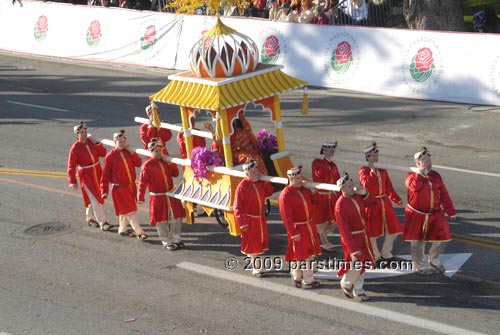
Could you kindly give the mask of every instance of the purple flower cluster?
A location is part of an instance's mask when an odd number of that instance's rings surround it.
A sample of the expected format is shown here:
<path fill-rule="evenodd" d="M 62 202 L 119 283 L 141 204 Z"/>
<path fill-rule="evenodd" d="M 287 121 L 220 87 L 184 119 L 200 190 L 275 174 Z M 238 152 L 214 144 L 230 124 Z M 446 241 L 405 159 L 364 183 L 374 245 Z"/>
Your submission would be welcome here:
<path fill-rule="evenodd" d="M 277 140 L 276 136 L 275 136 L 264 129 L 263 129 L 256 135 L 257 141 L 257 145 L 260 150 L 266 150 L 269 152 L 276 152 L 278 147 Z"/>
<path fill-rule="evenodd" d="M 203 179 L 208 177 L 208 166 L 212 165 L 216 167 L 222 165 L 222 161 L 220 157 L 217 152 L 210 151 L 203 147 L 197 147 L 192 150 L 190 158 L 191 158 L 191 167 L 194 173 L 195 178 L 200 182 Z"/>

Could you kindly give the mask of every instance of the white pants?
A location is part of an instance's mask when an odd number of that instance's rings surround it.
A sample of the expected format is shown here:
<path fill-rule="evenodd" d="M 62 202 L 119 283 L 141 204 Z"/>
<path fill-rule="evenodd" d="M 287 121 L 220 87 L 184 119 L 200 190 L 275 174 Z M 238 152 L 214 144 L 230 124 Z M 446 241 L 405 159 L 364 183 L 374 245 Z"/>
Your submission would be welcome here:
<path fill-rule="evenodd" d="M 320 240 L 321 246 L 328 248 L 333 246 L 329 241 L 327 237 L 328 233 L 329 233 L 335 229 L 335 225 L 331 223 L 325 222 L 326 223 L 316 225 L 317 229 Z"/>
<path fill-rule="evenodd" d="M 173 244 L 173 243 L 177 243 L 181 242 L 181 235 L 182 219 L 174 219 L 174 220 L 170 222 L 165 221 L 156 223 L 156 227 L 159 237 L 162 242 L 163 246 L 169 246 Z"/>
<path fill-rule="evenodd" d="M 252 271 L 252 275 L 254 275 L 260 272 L 263 272 L 263 270 L 258 268 L 256 268 L 252 265 L 255 265 L 256 259 L 260 254 L 248 254 L 248 255 L 251 259 Z M 260 263 L 262 269 L 263 266 L 262 261 L 262 259 Z"/>
<path fill-rule="evenodd" d="M 394 242 L 397 238 L 398 234 L 386 234 L 385 237 L 381 252 L 380 252 L 378 247 L 377 242 L 378 237 L 371 237 L 370 239 L 372 247 L 374 254 L 375 260 L 379 260 L 381 257 L 386 258 L 392 258 L 393 256 L 392 251 Z"/>
<path fill-rule="evenodd" d="M 363 290 L 364 279 L 361 273 L 361 270 L 357 270 L 351 269 L 341 277 L 341 285 L 350 289 L 353 288 L 353 292 L 356 297 L 365 293 L 364 288 Z"/>
<path fill-rule="evenodd" d="M 411 242 L 411 250 L 412 260 L 417 271 L 418 270 L 423 270 L 428 268 L 428 264 L 425 259 L 425 250 L 426 242 L 415 241 L 417 242 Z M 439 257 L 444 251 L 445 247 L 446 249 L 447 242 L 432 242 L 429 251 L 429 257 L 428 261 L 436 266 L 440 266 L 441 264 Z"/>
<path fill-rule="evenodd" d="M 304 263 L 300 261 L 294 261 L 290 262 L 290 266 L 292 267 L 291 274 L 294 281 L 302 281 L 303 284 L 311 284 L 314 280 L 314 274 L 312 266 L 312 261 L 315 257 L 310 257 L 309 259 L 305 261 L 306 263 L 307 261 L 307 269 L 301 269 L 300 264 Z"/>
<path fill-rule="evenodd" d="M 137 236 L 140 235 L 144 234 L 144 232 L 140 225 L 138 221 L 137 212 L 132 212 L 134 213 L 130 213 L 123 215 L 119 215 L 118 220 L 119 218 L 119 226 L 118 233 L 126 233 L 128 230 L 128 226 L 127 221 L 129 222 L 135 232 Z"/>
<path fill-rule="evenodd" d="M 89 190 L 85 184 L 84 185 L 84 189 L 91 203 L 86 209 L 86 221 L 90 221 L 91 219 L 97 221 L 101 227 L 103 227 L 102 226 L 106 220 L 105 215 L 103 208 L 103 207 Z"/>
<path fill-rule="evenodd" d="M 356 262 L 356 257 L 352 257 L 351 265 L 351 269 L 342 276 L 340 284 L 343 286 L 353 290 L 354 295 L 357 296 L 364 294 L 365 292 L 363 288 L 364 280 L 363 276 L 361 272 L 361 269 L 357 270 L 354 269 L 354 262 Z"/>

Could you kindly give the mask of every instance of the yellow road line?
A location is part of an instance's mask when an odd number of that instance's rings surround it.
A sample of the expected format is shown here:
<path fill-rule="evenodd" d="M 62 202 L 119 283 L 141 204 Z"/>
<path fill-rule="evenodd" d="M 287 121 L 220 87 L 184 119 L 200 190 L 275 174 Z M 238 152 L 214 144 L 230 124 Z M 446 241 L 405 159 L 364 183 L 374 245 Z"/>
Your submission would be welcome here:
<path fill-rule="evenodd" d="M 43 177 L 53 178 L 62 179 L 66 179 L 67 177 L 65 176 L 41 174 L 26 173 L 20 172 L 9 172 L 1 171 L 0 169 L 0 175 L 19 175 L 24 176 Z"/>
<path fill-rule="evenodd" d="M 496 245 L 500 246 L 500 241 L 498 241 L 486 238 L 479 237 L 472 235 L 466 235 L 454 233 L 452 233 L 452 236 L 458 238 L 464 239 L 477 241 L 482 242 L 489 244 Z"/>
<path fill-rule="evenodd" d="M 65 177 L 67 176 L 66 172 L 49 171 L 39 170 L 16 169 L 8 168 L 0 168 L 0 173 L 5 174 L 15 174 L 19 173 L 24 174 L 41 175 L 46 176 L 52 175 L 53 176 L 61 176 Z"/>
<path fill-rule="evenodd" d="M 454 241 L 472 245 L 484 247 L 489 248 L 496 249 L 500 250 L 500 246 L 498 245 L 490 244 L 482 242 L 454 237 L 453 236 L 452 241 Z"/>

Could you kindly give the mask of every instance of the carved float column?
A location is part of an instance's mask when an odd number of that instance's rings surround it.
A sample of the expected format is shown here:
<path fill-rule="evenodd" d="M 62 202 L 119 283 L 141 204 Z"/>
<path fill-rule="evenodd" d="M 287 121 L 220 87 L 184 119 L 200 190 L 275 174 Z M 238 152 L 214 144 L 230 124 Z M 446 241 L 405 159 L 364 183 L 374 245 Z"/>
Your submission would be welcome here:
<path fill-rule="evenodd" d="M 273 111 L 275 119 L 275 127 L 278 146 L 278 151 L 281 152 L 285 149 L 284 141 L 284 137 L 281 114 L 280 105 L 280 100 L 279 95 L 275 94 L 273 98 Z"/>

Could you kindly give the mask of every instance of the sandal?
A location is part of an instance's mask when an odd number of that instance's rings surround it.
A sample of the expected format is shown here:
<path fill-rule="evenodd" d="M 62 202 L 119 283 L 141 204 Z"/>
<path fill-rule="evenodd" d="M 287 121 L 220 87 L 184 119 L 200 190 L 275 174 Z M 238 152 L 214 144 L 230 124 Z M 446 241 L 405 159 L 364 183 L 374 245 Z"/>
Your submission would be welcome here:
<path fill-rule="evenodd" d="M 113 226 L 107 222 L 104 222 L 102 226 L 101 225 L 101 230 L 104 231 L 109 231 Z"/>
<path fill-rule="evenodd" d="M 340 286 L 344 294 L 347 298 L 352 299 L 354 296 L 353 292 L 353 288 L 350 288 L 350 289 L 345 286 L 341 284 Z"/>
<path fill-rule="evenodd" d="M 87 221 L 88 226 L 93 227 L 91 228 L 95 228 L 99 227 L 99 223 L 93 219 L 91 219 Z"/>
<path fill-rule="evenodd" d="M 173 243 L 173 244 L 166 245 L 166 249 L 170 251 L 174 251 L 179 249 L 179 248 L 178 244 Z"/>
<path fill-rule="evenodd" d="M 145 241 L 148 237 L 147 235 L 143 233 L 144 234 L 137 235 L 137 238 L 142 241 Z"/>
<path fill-rule="evenodd" d="M 295 285 L 295 287 L 300 289 L 301 287 L 302 289 L 302 281 L 300 280 L 294 280 L 292 279 Z"/>
<path fill-rule="evenodd" d="M 265 277 L 266 274 L 263 272 L 258 272 L 257 273 L 253 273 L 251 274 L 257 278 L 260 278 Z"/>
<path fill-rule="evenodd" d="M 331 253 L 335 251 L 335 248 L 331 245 L 322 245 L 321 248 L 323 250 L 326 252 L 330 252 Z"/>
<path fill-rule="evenodd" d="M 422 269 L 415 271 L 415 274 L 422 276 L 428 276 L 437 274 L 437 271 L 433 269 Z"/>
<path fill-rule="evenodd" d="M 360 302 L 364 302 L 370 300 L 370 297 L 364 293 L 356 296 L 357 298 Z"/>
<path fill-rule="evenodd" d="M 309 284 L 307 285 L 311 288 L 316 289 L 314 288 L 319 288 L 321 285 L 319 281 L 314 281 Z"/>
<path fill-rule="evenodd" d="M 429 261 L 430 266 L 435 269 L 438 274 L 444 274 L 446 271 L 445 267 L 442 265 L 436 265 L 430 262 Z"/>

